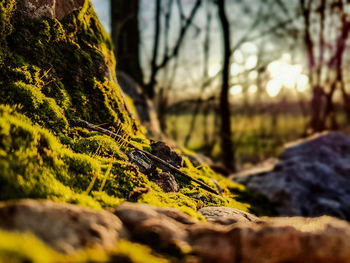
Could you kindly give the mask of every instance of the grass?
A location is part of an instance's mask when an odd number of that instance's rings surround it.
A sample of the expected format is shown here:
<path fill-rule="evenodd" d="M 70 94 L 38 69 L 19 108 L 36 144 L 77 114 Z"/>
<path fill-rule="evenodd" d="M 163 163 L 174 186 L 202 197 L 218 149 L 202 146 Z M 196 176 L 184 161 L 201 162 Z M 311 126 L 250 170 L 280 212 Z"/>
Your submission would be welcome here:
<path fill-rule="evenodd" d="M 299 114 L 285 114 L 275 118 L 268 114 L 257 114 L 249 116 L 244 114 L 237 114 L 232 117 L 232 129 L 234 136 L 234 140 L 236 148 L 237 164 L 241 167 L 246 167 L 271 157 L 277 157 L 281 151 L 285 142 L 300 138 L 303 135 L 308 119 Z M 179 145 L 183 144 L 190 127 L 190 123 L 192 116 L 190 113 L 176 115 L 174 114 L 168 116 L 167 122 L 168 128 L 168 133 Z M 188 148 L 195 151 L 201 151 L 205 145 L 203 135 L 204 131 L 204 127 L 203 123 L 204 119 L 204 115 L 199 115 L 196 122 L 194 131 L 188 144 Z M 213 113 L 208 116 L 208 133 L 210 138 L 212 138 L 216 128 Z M 219 141 L 217 139 L 215 145 L 210 153 L 211 157 L 218 159 L 221 153 Z"/>

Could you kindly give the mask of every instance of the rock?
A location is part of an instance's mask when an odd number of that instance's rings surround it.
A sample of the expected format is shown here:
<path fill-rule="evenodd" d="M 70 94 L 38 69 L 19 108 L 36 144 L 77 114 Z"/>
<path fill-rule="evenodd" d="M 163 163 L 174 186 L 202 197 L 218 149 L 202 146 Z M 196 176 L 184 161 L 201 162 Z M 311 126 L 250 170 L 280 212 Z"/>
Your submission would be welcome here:
<path fill-rule="evenodd" d="M 171 173 L 167 172 L 161 172 L 159 175 L 156 171 L 156 167 L 155 163 L 142 153 L 138 152 L 133 152 L 135 153 L 128 154 L 129 160 L 137 167 L 140 172 L 149 176 L 149 180 L 153 182 L 159 186 L 164 192 L 178 192 L 179 190 L 179 186 L 175 178 Z M 168 169 L 167 168 L 160 165 L 161 168 L 166 169 Z"/>
<path fill-rule="evenodd" d="M 141 88 L 129 75 L 121 71 L 117 71 L 117 77 L 119 85 L 124 93 L 132 99 L 138 116 L 143 126 L 145 126 L 149 136 L 153 138 L 161 139 L 163 136 L 161 132 L 160 126 L 155 108 L 152 101 L 143 93 Z"/>
<path fill-rule="evenodd" d="M 96 247 L 104 249 L 114 248 L 119 238 L 125 238 L 148 245 L 159 253 L 165 253 L 185 262 L 204 262 L 237 263 L 241 262 L 250 263 L 260 262 L 265 263 L 295 262 L 328 263 L 350 263 L 350 224 L 344 221 L 326 216 L 318 218 L 268 218 L 261 220 L 249 214 L 235 209 L 210 207 L 202 209 L 202 213 L 214 217 L 232 218 L 239 214 L 239 221 L 229 225 L 224 225 L 199 222 L 174 209 L 153 207 L 145 204 L 129 203 L 124 203 L 112 211 L 115 215 L 107 211 L 96 211 L 72 205 L 43 201 L 24 200 L 4 203 L 0 205 L 0 228 L 9 231 L 31 232 L 58 251 L 67 253 L 88 247 Z"/>
<path fill-rule="evenodd" d="M 176 209 L 172 208 L 154 208 L 157 213 L 167 216 L 167 217 L 175 220 L 176 221 L 186 225 L 192 225 L 198 223 L 198 221 L 188 216 Z"/>
<path fill-rule="evenodd" d="M 167 172 L 163 172 L 158 175 L 154 176 L 153 176 L 149 179 L 156 184 L 165 192 L 178 192 L 179 190 L 179 186 L 175 179 L 175 177 L 171 174 Z"/>
<path fill-rule="evenodd" d="M 265 263 L 298 262 L 330 263 L 341 262 L 345 263 L 350 262 L 350 225 L 346 222 L 331 217 L 309 218 L 268 218 L 264 220 L 260 220 L 251 215 L 246 217 L 242 216 L 240 222 L 225 226 L 208 223 L 200 223 L 192 220 L 187 222 L 185 215 L 173 209 L 169 215 L 169 209 L 155 208 L 149 205 L 125 203 L 117 208 L 114 212 L 123 222 L 129 230 L 133 239 L 151 246 L 156 249 L 172 255 L 178 255 L 190 249 L 191 253 L 200 262 L 239 263 L 237 262 L 253 263 L 260 262 Z M 213 214 L 226 216 L 239 213 L 235 210 L 218 208 L 215 214 L 215 208 L 208 208 Z"/>
<path fill-rule="evenodd" d="M 158 141 L 160 142 L 154 142 L 151 144 L 152 150 L 152 154 L 156 156 L 174 166 L 177 168 L 178 168 L 182 167 L 182 163 L 183 161 L 181 155 L 176 152 L 169 147 L 166 143 L 162 142 Z M 163 170 L 167 171 L 167 169 L 165 166 Z"/>
<path fill-rule="evenodd" d="M 283 216 L 303 216 L 312 217 L 324 215 L 330 215 L 338 217 L 342 219 L 350 220 L 350 178 L 349 174 L 350 154 L 350 137 L 340 133 L 330 132 L 332 133 L 325 133 L 288 145 L 281 155 L 279 162 L 271 169 L 257 173 L 248 173 L 241 177 L 237 177 L 237 181 L 246 185 L 248 189 L 265 195 L 274 206 L 279 214 Z"/>
<path fill-rule="evenodd" d="M 19 6 L 20 10 L 28 16 L 32 18 L 47 18 L 56 19 L 60 20 L 74 11 L 79 9 L 84 6 L 85 0 L 19 0 Z"/>
<path fill-rule="evenodd" d="M 24 201 L 8 202 L 0 204 L 0 228 L 4 230 L 26 232 L 31 232 L 55 249 L 64 253 L 70 253 L 86 247 L 91 247 L 103 249 L 109 249 L 115 246 L 119 238 L 127 238 L 128 234 L 119 219 L 111 213 L 103 211 L 97 211 L 72 205 L 47 201 L 22 200 Z"/>
<path fill-rule="evenodd" d="M 189 224 L 194 224 L 198 221 L 193 220 L 176 210 L 162 209 L 143 204 L 122 203 L 113 213 L 120 218 L 120 219 L 130 232 L 133 239 L 151 246 L 154 248 L 171 253 L 178 254 L 183 249 L 187 249 L 189 246 L 187 242 L 187 234 L 186 230 Z"/>
<path fill-rule="evenodd" d="M 196 226 L 191 229 L 189 235 L 190 243 L 195 254 L 199 255 L 201 262 L 217 262 L 224 263 L 228 262 L 263 263 L 295 262 L 322 263 L 350 262 L 350 227 L 348 223 L 330 217 L 312 218 L 281 218 L 269 219 L 263 222 L 248 222 L 235 224 L 229 228 L 209 227 L 205 225 Z"/>
<path fill-rule="evenodd" d="M 259 218 L 251 214 L 238 209 L 231 208 L 227 207 L 203 207 L 205 208 L 201 208 L 198 212 L 202 214 L 208 222 L 220 224 L 225 225 L 229 225 L 240 222 L 256 222 L 261 221 Z"/>

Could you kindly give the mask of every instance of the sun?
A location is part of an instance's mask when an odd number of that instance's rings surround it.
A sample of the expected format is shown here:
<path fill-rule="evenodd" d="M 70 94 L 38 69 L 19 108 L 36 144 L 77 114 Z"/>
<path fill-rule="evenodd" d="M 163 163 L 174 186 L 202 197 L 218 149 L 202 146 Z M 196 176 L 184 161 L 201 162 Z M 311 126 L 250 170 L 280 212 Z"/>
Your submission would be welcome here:
<path fill-rule="evenodd" d="M 290 89 L 295 89 L 299 92 L 303 92 L 306 91 L 309 84 L 309 80 L 307 76 L 302 73 L 302 66 L 297 64 L 295 65 L 290 64 L 284 60 L 279 60 L 273 62 L 269 64 L 268 68 L 267 68 L 271 78 L 268 82 L 266 88 L 267 93 L 270 97 L 274 97 L 278 95 L 283 87 Z"/>

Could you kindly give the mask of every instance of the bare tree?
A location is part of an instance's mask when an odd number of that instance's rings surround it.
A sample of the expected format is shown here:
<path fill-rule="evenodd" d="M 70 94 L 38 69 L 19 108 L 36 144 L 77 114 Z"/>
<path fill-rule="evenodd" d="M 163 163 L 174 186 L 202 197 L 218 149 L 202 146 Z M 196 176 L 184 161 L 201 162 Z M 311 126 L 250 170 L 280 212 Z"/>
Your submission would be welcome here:
<path fill-rule="evenodd" d="M 337 89 L 341 89 L 345 102 L 346 100 L 346 92 L 342 83 L 342 62 L 350 29 L 350 22 L 344 4 L 344 0 L 300 0 L 300 5 L 304 20 L 304 42 L 308 59 L 310 85 L 312 86 L 311 117 L 310 128 L 314 131 L 320 131 L 327 128 L 336 129 L 337 125 L 334 101 L 334 95 Z M 334 23 L 340 23 L 339 31 L 335 29 Z M 333 33 L 338 33 L 334 39 Z M 330 126 L 326 127 L 329 119 Z"/>
<path fill-rule="evenodd" d="M 222 66 L 222 79 L 220 97 L 220 105 L 221 127 L 221 139 L 222 159 L 226 167 L 231 170 L 235 171 L 235 160 L 232 137 L 231 124 L 231 118 L 229 96 L 230 82 L 229 84 L 230 76 L 230 61 L 232 52 L 231 51 L 231 40 L 230 27 L 226 12 L 225 0 L 215 0 L 214 2 L 218 9 L 218 14 L 221 26 L 222 35 L 223 51 L 222 57 L 223 61 Z"/>
<path fill-rule="evenodd" d="M 155 31 L 153 47 L 151 63 L 151 70 L 150 77 L 147 83 L 144 85 L 146 94 L 153 99 L 155 95 L 155 87 L 157 83 L 157 77 L 160 70 L 165 68 L 171 60 L 178 56 L 181 47 L 184 41 L 186 34 L 188 30 L 191 26 L 194 18 L 203 0 L 196 0 L 192 8 L 188 17 L 183 13 L 182 8 L 182 4 L 181 0 L 177 0 L 176 2 L 180 11 L 180 15 L 181 25 L 178 34 L 177 38 L 174 44 L 171 48 L 168 45 L 168 40 L 166 40 L 166 52 L 160 55 L 160 48 L 161 20 L 161 0 L 156 0 L 155 9 Z M 166 30 L 170 30 L 167 27 Z M 159 56 L 162 55 L 162 57 Z"/>

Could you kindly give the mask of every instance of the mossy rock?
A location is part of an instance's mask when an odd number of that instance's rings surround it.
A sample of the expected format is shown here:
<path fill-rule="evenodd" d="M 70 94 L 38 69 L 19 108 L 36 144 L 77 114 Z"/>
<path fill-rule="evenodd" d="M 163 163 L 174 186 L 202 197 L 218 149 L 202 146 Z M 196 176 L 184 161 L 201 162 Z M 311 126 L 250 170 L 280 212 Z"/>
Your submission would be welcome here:
<path fill-rule="evenodd" d="M 125 200 L 150 204 L 155 206 L 176 208 L 197 219 L 205 220 L 197 211 L 204 206 L 228 206 L 248 211 L 251 205 L 237 201 L 246 191 L 243 186 L 234 183 L 215 173 L 206 165 L 196 167 L 184 156 L 182 171 L 216 189 L 214 178 L 223 190 L 222 196 L 217 196 L 203 190 L 187 179 L 174 175 L 180 187 L 180 191 L 175 193 L 166 193 L 149 180 L 148 176 L 142 173 L 129 160 L 126 154 L 132 151 L 123 141 L 81 128 L 72 127 L 70 119 L 83 119 L 113 131 L 134 145 L 147 151 L 151 151 L 151 144 L 145 135 L 144 130 L 129 112 L 116 82 L 114 57 L 110 38 L 103 29 L 92 7 L 90 1 L 86 0 L 83 8 L 75 11 L 60 20 L 49 18 L 34 19 L 26 17 L 18 10 L 15 0 L 2 0 L 0 6 L 0 201 L 26 198 L 58 200 L 90 207 L 97 209 L 115 207 Z M 7 262 L 9 254 L 17 262 L 41 262 L 40 255 L 45 255 L 45 262 L 56 261 L 68 262 L 72 261 L 117 260 L 123 262 L 164 262 L 165 260 L 154 255 L 150 249 L 125 241 L 108 256 L 103 252 L 85 251 L 75 257 L 65 258 L 46 248 L 39 242 L 33 241 L 35 255 L 25 248 L 16 250 L 19 238 L 23 238 L 25 244 L 30 244 L 33 237 L 0 232 L 0 240 L 9 239 L 9 244 L 0 243 L 0 262 Z M 154 173 L 162 173 L 162 169 L 155 169 Z"/>
<path fill-rule="evenodd" d="M 114 249 L 109 251 L 105 251 L 90 249 L 83 250 L 74 254 L 66 255 L 60 254 L 44 244 L 44 243 L 31 234 L 25 233 L 14 233 L 0 230 L 0 263 L 18 263 L 29 262 L 36 263 L 75 262 L 115 262 L 142 263 L 146 262 L 163 263 L 169 262 L 168 260 L 154 253 L 150 248 L 137 243 L 124 240 L 120 240 Z"/>

